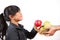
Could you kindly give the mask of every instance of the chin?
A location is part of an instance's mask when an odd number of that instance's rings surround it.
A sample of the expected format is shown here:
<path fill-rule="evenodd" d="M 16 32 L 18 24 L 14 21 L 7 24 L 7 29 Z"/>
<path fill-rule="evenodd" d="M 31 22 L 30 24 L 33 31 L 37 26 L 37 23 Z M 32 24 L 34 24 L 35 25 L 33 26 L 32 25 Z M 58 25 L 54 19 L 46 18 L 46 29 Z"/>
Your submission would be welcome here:
<path fill-rule="evenodd" d="M 17 21 L 22 21 L 22 19 L 21 19 Z"/>

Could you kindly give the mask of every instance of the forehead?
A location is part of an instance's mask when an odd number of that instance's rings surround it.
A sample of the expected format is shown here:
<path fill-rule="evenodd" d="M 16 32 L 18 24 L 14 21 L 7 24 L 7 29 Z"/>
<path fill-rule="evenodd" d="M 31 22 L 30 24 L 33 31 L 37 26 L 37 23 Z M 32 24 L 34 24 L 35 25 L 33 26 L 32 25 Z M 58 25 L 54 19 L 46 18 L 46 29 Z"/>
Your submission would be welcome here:
<path fill-rule="evenodd" d="M 18 11 L 15 15 L 23 14 L 21 12 L 21 11 Z"/>

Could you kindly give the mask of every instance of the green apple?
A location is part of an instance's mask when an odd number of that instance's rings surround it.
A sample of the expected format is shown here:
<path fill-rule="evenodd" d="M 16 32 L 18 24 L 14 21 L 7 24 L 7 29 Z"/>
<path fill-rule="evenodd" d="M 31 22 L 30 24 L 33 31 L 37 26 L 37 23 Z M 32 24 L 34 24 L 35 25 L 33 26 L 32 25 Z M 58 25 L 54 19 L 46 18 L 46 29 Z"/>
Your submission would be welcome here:
<path fill-rule="evenodd" d="M 45 27 L 43 25 L 40 29 L 40 33 L 42 33 L 45 29 Z"/>
<path fill-rule="evenodd" d="M 45 29 L 46 27 L 51 26 L 51 23 L 49 21 L 45 21 L 44 24 Z"/>
<path fill-rule="evenodd" d="M 45 21 L 43 25 L 40 29 L 40 33 L 44 32 L 45 31 L 47 27 L 51 26 L 51 23 L 49 21 Z"/>

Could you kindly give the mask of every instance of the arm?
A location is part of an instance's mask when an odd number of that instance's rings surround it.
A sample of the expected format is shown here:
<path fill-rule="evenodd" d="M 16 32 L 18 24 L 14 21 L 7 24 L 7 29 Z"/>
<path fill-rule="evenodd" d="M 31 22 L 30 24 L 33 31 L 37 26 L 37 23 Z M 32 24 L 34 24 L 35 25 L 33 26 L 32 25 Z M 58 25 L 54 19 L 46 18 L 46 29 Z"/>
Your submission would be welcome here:
<path fill-rule="evenodd" d="M 60 25 L 57 25 L 55 28 L 57 31 L 60 30 Z"/>
<path fill-rule="evenodd" d="M 34 37 L 37 33 L 37 31 L 35 31 L 34 27 L 31 32 L 28 32 L 28 31 L 24 29 L 23 31 L 24 31 L 26 37 L 30 39 L 34 38 Z"/>

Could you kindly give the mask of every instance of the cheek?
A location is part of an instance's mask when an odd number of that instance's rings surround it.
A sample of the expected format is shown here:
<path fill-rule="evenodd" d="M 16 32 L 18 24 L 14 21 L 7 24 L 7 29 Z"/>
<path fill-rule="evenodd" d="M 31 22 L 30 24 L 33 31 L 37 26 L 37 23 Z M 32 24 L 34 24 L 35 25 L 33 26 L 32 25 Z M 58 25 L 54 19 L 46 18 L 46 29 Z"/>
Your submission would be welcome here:
<path fill-rule="evenodd" d="M 14 18 L 17 20 L 22 20 L 23 18 L 23 17 L 19 15 Z"/>
<path fill-rule="evenodd" d="M 24 17 L 21 16 L 19 16 L 18 19 L 20 20 Z"/>

